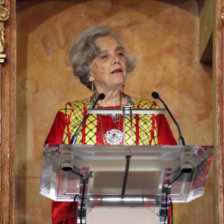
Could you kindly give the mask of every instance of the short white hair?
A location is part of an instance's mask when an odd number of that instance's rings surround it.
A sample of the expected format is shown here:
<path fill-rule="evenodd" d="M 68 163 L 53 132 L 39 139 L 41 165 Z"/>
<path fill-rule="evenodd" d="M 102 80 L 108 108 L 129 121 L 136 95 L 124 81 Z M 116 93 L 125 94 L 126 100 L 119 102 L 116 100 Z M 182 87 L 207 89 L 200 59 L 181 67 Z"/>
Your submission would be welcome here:
<path fill-rule="evenodd" d="M 80 81 L 88 88 L 91 89 L 91 83 L 89 80 L 89 66 L 92 61 L 100 52 L 100 51 L 99 47 L 95 44 L 96 39 L 105 36 L 109 35 L 115 38 L 119 43 L 123 49 L 124 51 L 124 57 L 126 58 L 127 66 L 127 72 L 131 72 L 134 69 L 135 65 L 135 58 L 133 54 L 127 53 L 126 48 L 125 48 L 123 43 L 116 32 L 110 28 L 109 27 L 101 26 L 97 26 L 86 30 L 77 37 L 75 41 L 71 50 L 70 57 L 70 61 L 73 68 L 73 72 L 75 76 L 79 77 Z"/>

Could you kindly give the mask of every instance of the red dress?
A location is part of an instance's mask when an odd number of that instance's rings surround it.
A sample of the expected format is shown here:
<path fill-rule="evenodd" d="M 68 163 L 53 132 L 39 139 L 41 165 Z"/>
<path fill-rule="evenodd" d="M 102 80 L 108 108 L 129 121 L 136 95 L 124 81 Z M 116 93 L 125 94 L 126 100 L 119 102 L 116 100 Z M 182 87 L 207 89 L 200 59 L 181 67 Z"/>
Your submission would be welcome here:
<path fill-rule="evenodd" d="M 78 108 L 76 102 L 75 107 L 72 103 L 68 103 L 63 109 L 58 112 L 56 116 L 47 138 L 45 144 L 69 144 L 71 139 L 72 134 L 68 131 L 71 129 L 72 115 L 77 116 L 74 108 Z M 151 114 L 150 123 L 150 128 L 148 132 L 149 133 L 145 138 L 147 137 L 147 145 L 177 145 L 169 126 L 164 115 L 159 114 L 155 116 Z M 121 125 L 123 122 L 123 117 L 119 117 L 115 122 L 111 116 L 97 116 L 95 121 L 96 125 L 95 142 L 92 144 L 108 144 L 105 140 L 104 135 L 108 130 L 113 129 L 118 129 L 123 132 L 123 126 Z M 72 224 L 73 222 L 72 216 L 73 208 L 73 202 L 58 202 L 52 201 L 52 223 L 55 224 L 61 223 L 62 224 Z M 146 121 L 142 120 L 141 115 L 136 115 L 134 123 L 135 125 L 135 139 L 134 144 L 139 145 L 143 144 L 142 141 L 143 131 L 141 131 L 142 126 L 146 125 Z M 135 102 L 135 108 L 142 109 L 147 109 L 157 108 L 156 104 L 152 101 L 142 99 L 138 98 Z M 88 144 L 87 138 L 87 133 L 85 132 L 86 126 L 86 122 L 85 122 L 82 129 L 80 130 L 81 134 L 80 144 Z M 91 106 L 85 101 L 76 101 L 79 103 L 81 102 L 81 106 L 83 111 L 80 116 L 80 121 L 85 117 L 87 109 Z M 123 140 L 122 142 L 119 144 L 123 144 Z"/>

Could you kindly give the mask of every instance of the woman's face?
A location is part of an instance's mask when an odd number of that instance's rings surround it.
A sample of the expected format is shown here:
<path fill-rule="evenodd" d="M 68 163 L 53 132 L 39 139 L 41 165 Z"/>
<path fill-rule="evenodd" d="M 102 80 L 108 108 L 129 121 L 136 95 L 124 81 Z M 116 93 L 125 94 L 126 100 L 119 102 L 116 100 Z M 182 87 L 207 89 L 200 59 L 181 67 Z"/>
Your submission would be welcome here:
<path fill-rule="evenodd" d="M 97 39 L 96 38 L 95 44 L 99 47 L 100 51 L 99 55 L 91 62 L 89 68 L 90 68 L 90 72 L 89 81 L 94 81 L 95 86 L 98 92 L 102 91 L 119 88 L 124 84 L 126 77 L 126 59 L 124 56 L 124 51 L 123 49 L 117 40 L 111 36 L 107 36 L 101 37 Z"/>

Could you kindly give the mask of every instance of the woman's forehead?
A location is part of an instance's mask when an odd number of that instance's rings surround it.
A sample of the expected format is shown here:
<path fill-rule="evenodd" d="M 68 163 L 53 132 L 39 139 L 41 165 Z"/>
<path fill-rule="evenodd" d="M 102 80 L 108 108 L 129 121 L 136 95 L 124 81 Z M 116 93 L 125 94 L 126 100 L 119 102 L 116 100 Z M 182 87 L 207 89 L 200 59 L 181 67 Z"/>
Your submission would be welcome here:
<path fill-rule="evenodd" d="M 112 50 L 123 49 L 121 45 L 113 36 L 109 35 L 105 36 L 103 36 L 96 39 L 95 44 L 99 47 L 100 51 L 108 50 Z"/>

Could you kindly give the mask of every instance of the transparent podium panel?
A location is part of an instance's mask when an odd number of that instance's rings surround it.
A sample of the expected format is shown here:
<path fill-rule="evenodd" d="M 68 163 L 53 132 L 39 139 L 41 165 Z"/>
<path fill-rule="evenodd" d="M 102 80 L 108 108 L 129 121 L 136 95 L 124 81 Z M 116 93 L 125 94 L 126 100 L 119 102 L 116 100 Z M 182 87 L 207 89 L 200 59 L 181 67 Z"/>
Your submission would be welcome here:
<path fill-rule="evenodd" d="M 95 207 L 89 208 L 88 214 L 87 217 L 87 223 L 90 224 L 121 224 L 134 224 L 139 223 L 156 224 L 160 224 L 160 218 L 158 215 L 158 209 L 154 207 L 137 207 L 109 206 L 103 206 L 99 207 Z"/>
<path fill-rule="evenodd" d="M 42 175 L 41 182 L 40 193 L 45 196 L 56 201 L 73 201 L 75 196 L 80 194 L 81 188 L 80 174 L 83 176 L 88 175 L 87 192 L 87 199 L 90 207 L 114 204 L 117 206 L 130 205 L 144 205 L 156 207 L 161 201 L 162 189 L 164 185 L 172 185 L 170 194 L 173 202 L 189 202 L 203 195 L 208 172 L 212 157 L 213 147 L 207 146 L 110 146 L 100 145 L 96 146 L 84 145 L 47 145 L 43 150 Z"/>

